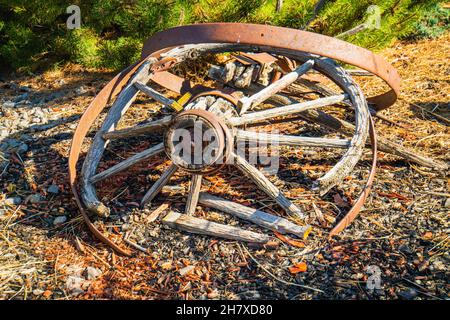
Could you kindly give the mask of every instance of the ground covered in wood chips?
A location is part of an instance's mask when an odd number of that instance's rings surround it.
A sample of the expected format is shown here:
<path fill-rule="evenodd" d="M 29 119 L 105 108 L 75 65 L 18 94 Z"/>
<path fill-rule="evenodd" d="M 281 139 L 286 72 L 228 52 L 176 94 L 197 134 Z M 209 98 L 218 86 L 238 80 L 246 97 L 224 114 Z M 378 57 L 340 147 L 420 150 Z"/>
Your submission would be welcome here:
<path fill-rule="evenodd" d="M 339 154 L 324 150 L 283 148 L 279 172 L 270 179 L 305 211 L 314 230 L 306 241 L 287 239 L 268 232 L 273 239 L 269 245 L 262 247 L 185 233 L 170 229 L 151 217 L 154 210 L 183 209 L 189 177 L 178 173 L 150 207 L 139 211 L 138 203 L 148 187 L 157 179 L 167 164 L 163 159 L 154 158 L 133 167 L 131 172 L 122 173 L 98 184 L 99 194 L 114 210 L 109 220 L 96 222 L 109 230 L 128 233 L 130 241 L 147 253 L 137 250 L 132 258 L 118 256 L 91 236 L 79 215 L 68 184 L 67 160 L 70 141 L 79 117 L 96 93 L 113 75 L 101 70 L 88 70 L 72 65 L 35 75 L 0 79 L 0 186 L 0 299 L 448 299 L 450 184 L 447 172 L 434 171 L 379 152 L 379 162 L 373 190 L 360 215 L 339 237 L 328 241 L 327 234 L 335 222 L 340 219 L 356 198 L 368 171 L 371 159 L 368 151 L 349 178 L 322 198 L 310 191 L 311 181 L 323 174 L 339 159 Z M 398 44 L 380 53 L 396 67 L 402 78 L 402 96 L 395 105 L 381 113 L 395 123 L 376 120 L 378 134 L 434 159 L 449 163 L 450 71 L 450 33 L 438 39 Z M 227 168 L 218 175 L 206 178 L 202 190 L 275 214 L 282 214 L 277 206 L 233 169 Z M 101 164 L 102 169 L 148 146 L 150 142 L 141 137 L 111 144 Z M 150 118 L 156 105 L 143 95 L 125 117 L 130 121 L 139 122 Z M 201 217 L 261 232 L 259 228 L 219 212 L 199 207 L 196 214 Z M 300 122 L 278 128 L 287 132 L 320 132 L 319 126 Z M 369 95 L 383 86 L 371 76 L 357 79 L 365 93 Z M 338 116 L 342 107 L 328 110 Z M 373 291 L 366 284 L 380 284 Z"/>

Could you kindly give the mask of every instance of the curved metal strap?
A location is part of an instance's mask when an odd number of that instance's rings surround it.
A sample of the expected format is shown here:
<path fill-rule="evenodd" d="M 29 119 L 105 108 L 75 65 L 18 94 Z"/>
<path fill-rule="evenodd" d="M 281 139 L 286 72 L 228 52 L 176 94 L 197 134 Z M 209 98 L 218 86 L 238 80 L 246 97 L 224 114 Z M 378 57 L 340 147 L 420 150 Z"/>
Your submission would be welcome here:
<path fill-rule="evenodd" d="M 157 33 L 148 39 L 144 44 L 141 56 L 144 57 L 164 49 L 171 47 L 189 44 L 212 43 L 235 43 L 282 48 L 306 52 L 338 60 L 368 71 L 380 77 L 390 86 L 391 90 L 380 95 L 368 98 L 368 102 L 375 104 L 375 110 L 382 110 L 392 105 L 396 100 L 400 92 L 400 77 L 395 69 L 381 57 L 368 50 L 338 39 L 327 36 L 304 31 L 287 28 L 263 25 L 236 23 L 208 23 L 206 24 L 198 24 L 176 27 Z"/>

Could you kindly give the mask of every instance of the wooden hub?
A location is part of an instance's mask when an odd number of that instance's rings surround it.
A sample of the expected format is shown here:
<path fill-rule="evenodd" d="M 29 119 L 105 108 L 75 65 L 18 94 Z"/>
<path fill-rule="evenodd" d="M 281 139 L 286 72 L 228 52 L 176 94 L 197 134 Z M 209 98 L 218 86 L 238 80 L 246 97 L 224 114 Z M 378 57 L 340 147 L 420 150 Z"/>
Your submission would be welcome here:
<path fill-rule="evenodd" d="M 164 136 L 164 141 L 165 151 L 168 156 L 176 166 L 186 171 L 204 174 L 213 172 L 216 168 L 224 163 L 228 152 L 227 147 L 227 136 L 229 136 L 228 128 L 223 121 L 218 116 L 211 112 L 204 110 L 188 110 L 181 113 L 174 118 Z"/>

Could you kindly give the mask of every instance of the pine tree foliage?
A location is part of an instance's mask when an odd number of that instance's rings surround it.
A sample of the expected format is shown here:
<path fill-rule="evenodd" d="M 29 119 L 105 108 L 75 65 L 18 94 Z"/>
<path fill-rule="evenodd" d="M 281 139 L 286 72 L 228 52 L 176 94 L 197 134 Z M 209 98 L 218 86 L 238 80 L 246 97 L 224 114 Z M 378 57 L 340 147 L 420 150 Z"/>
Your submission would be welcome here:
<path fill-rule="evenodd" d="M 413 37 L 430 37 L 438 35 L 448 29 L 449 14 L 447 10 L 441 8 L 438 0 L 326 0 L 323 9 L 314 17 L 314 8 L 318 0 L 284 0 L 281 12 L 276 11 L 277 0 L 86 0 L 0 0 L 0 66 L 33 71 L 56 62 L 72 61 L 90 67 L 104 67 L 114 69 L 120 69 L 134 62 L 139 56 L 139 51 L 144 40 L 156 32 L 175 26 L 193 23 L 208 22 L 249 22 L 283 26 L 301 29 L 313 18 L 306 30 L 334 36 L 365 22 L 368 17 L 367 7 L 377 4 L 381 13 L 381 25 L 379 29 L 368 29 L 355 35 L 349 36 L 345 40 L 372 49 L 378 49 L 390 44 L 394 39 Z M 67 15 L 66 8 L 74 3 L 81 8 L 81 29 L 68 30 L 66 26 Z"/>

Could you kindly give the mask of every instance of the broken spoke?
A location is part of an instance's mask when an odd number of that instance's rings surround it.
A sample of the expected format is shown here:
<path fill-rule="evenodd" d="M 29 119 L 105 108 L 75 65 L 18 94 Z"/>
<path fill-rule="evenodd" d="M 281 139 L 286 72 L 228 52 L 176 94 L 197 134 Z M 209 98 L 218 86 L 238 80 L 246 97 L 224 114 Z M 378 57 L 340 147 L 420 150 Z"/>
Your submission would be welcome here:
<path fill-rule="evenodd" d="M 141 207 L 142 207 L 146 204 L 154 199 L 154 198 L 162 189 L 167 183 L 172 176 L 174 175 L 178 168 L 176 165 L 172 164 L 169 167 L 152 186 L 147 192 L 144 196 L 141 202 Z"/>

